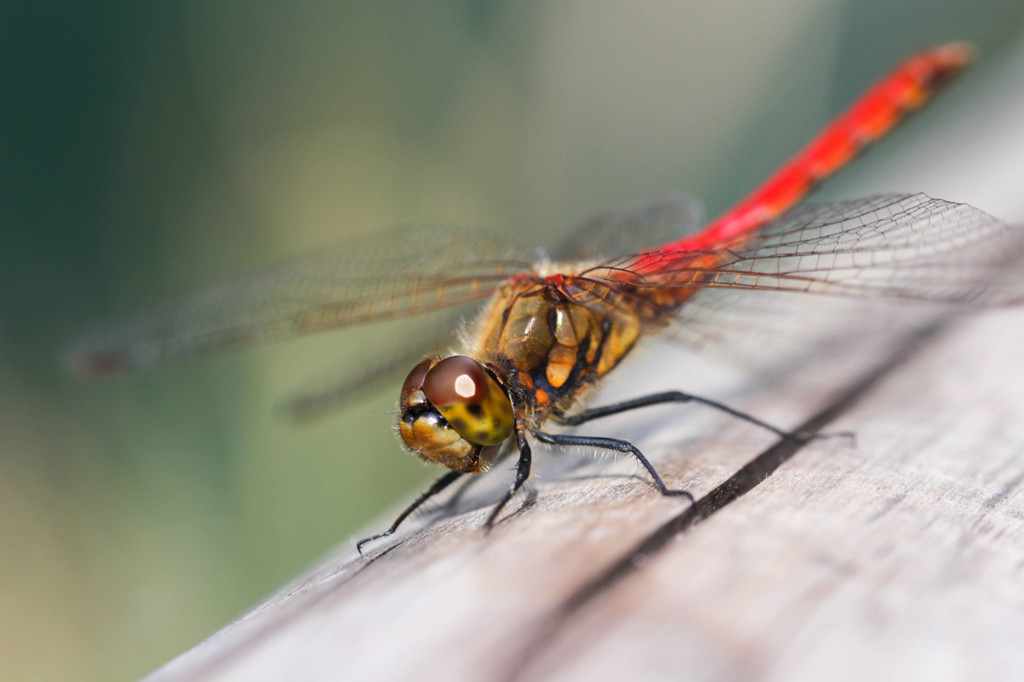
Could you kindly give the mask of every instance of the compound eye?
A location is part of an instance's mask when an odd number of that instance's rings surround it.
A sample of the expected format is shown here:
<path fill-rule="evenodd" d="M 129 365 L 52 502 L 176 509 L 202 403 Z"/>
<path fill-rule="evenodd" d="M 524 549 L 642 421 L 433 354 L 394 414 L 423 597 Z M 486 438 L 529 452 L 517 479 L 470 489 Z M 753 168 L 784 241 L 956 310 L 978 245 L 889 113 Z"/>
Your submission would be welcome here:
<path fill-rule="evenodd" d="M 467 441 L 480 445 L 493 445 L 503 442 L 511 433 L 514 426 L 514 416 L 511 403 L 500 385 L 481 363 L 464 356 L 452 356 L 441 361 L 427 370 L 422 382 L 422 389 L 426 397 L 452 427 Z"/>
<path fill-rule="evenodd" d="M 422 361 L 413 368 L 408 375 L 403 384 L 400 395 L 401 404 L 405 405 L 413 400 L 413 394 L 422 389 L 425 376 L 436 360 L 431 358 L 427 358 Z"/>

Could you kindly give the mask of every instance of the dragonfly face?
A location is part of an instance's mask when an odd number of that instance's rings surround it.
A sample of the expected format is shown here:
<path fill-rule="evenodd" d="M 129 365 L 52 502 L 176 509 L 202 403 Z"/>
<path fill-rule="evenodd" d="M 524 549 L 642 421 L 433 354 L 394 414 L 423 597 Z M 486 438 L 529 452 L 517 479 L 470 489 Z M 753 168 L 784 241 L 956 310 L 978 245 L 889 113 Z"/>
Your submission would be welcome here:
<path fill-rule="evenodd" d="M 445 359 L 429 358 L 419 363 L 407 376 L 400 395 L 399 435 L 407 448 L 425 460 L 443 465 L 454 471 L 473 474 L 489 465 L 490 446 L 498 446 L 512 434 L 515 419 L 510 399 L 494 375 L 482 364 L 466 356 L 453 356 Z"/>

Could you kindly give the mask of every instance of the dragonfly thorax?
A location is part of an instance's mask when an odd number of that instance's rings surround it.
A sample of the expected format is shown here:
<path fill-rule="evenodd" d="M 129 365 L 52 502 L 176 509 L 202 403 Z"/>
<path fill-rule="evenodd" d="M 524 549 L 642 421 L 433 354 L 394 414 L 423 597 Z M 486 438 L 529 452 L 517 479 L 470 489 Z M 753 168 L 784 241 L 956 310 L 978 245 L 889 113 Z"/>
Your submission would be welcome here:
<path fill-rule="evenodd" d="M 460 472 L 478 472 L 487 466 L 490 452 L 485 451 L 504 442 L 512 432 L 514 425 L 514 413 L 509 398 L 498 381 L 484 365 L 466 356 L 453 356 L 445 359 L 428 358 L 417 365 L 406 378 L 400 396 L 399 435 L 408 449 L 424 459 Z"/>

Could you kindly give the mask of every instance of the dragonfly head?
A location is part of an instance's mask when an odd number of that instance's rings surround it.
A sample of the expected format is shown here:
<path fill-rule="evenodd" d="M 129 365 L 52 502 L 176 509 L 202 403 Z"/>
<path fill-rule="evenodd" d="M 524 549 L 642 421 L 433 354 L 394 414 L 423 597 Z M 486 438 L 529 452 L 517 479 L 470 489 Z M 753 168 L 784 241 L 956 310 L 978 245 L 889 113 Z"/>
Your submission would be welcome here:
<path fill-rule="evenodd" d="M 445 359 L 429 358 L 421 362 L 410 372 L 403 385 L 400 397 L 399 435 L 408 449 L 428 461 L 441 464 L 455 471 L 478 472 L 487 464 L 480 456 L 485 448 L 498 445 L 508 438 L 514 428 L 514 416 L 510 400 L 493 374 L 482 364 L 466 356 L 453 356 Z"/>

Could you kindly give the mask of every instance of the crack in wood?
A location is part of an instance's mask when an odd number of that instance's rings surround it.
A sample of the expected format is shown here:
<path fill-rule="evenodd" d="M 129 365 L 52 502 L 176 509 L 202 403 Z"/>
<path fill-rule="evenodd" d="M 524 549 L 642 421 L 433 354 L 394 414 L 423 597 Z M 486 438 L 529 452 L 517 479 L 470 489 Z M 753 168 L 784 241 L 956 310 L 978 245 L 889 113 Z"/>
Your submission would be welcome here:
<path fill-rule="evenodd" d="M 801 450 L 805 442 L 781 439 L 777 443 L 760 454 L 705 496 L 649 534 L 646 538 L 580 587 L 548 614 L 534 631 L 534 635 L 514 658 L 515 662 L 503 680 L 511 682 L 529 678 L 528 672 L 532 661 L 545 650 L 554 646 L 570 621 L 592 601 L 647 564 L 651 557 L 667 547 L 670 541 L 739 498 L 767 479 L 781 466 Z M 794 433 L 816 435 L 831 422 L 850 409 L 891 372 L 910 359 L 920 346 L 937 336 L 949 325 L 950 317 L 943 317 L 906 336 L 890 354 L 835 400 L 798 427 Z"/>

